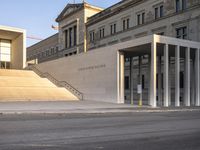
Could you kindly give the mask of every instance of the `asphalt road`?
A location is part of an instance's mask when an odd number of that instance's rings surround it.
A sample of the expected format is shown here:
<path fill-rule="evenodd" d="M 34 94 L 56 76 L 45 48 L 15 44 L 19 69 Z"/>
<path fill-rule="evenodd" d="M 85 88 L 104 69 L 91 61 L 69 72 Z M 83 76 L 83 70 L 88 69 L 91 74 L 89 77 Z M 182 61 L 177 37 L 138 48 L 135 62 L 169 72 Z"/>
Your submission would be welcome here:
<path fill-rule="evenodd" d="M 111 150 L 166 150 L 200 150 L 200 111 L 196 111 L 194 112 L 182 112 L 148 113 L 124 113 L 114 114 L 78 115 L 80 114 L 72 115 L 67 114 L 65 115 L 58 114 L 52 115 L 0 115 L 0 150 L 75 150 L 94 150 L 92 149 L 100 150 L 104 149 Z"/>

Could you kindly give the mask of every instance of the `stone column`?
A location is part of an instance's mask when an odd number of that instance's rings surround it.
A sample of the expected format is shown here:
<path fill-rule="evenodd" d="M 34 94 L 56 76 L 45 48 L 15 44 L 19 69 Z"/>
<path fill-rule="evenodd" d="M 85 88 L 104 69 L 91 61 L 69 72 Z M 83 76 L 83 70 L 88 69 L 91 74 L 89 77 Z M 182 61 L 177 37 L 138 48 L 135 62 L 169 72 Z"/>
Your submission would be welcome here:
<path fill-rule="evenodd" d="M 74 27 L 72 27 L 72 48 L 74 45 Z"/>
<path fill-rule="evenodd" d="M 139 66 L 138 66 L 139 72 L 138 73 L 139 73 L 139 84 L 141 85 L 141 88 L 142 88 L 142 74 L 141 74 L 141 71 L 142 71 L 142 56 L 139 56 Z M 140 98 L 139 98 L 139 105 L 141 104 L 142 105 L 142 93 L 143 91 L 140 93 L 140 96 L 139 96 Z M 142 90 L 142 89 L 141 89 Z"/>
<path fill-rule="evenodd" d="M 200 106 L 200 49 L 196 49 L 195 54 L 195 106 Z"/>
<path fill-rule="evenodd" d="M 178 107 L 180 106 L 180 46 L 176 46 L 175 49 L 175 106 Z"/>
<path fill-rule="evenodd" d="M 125 65 L 124 58 L 124 54 L 125 53 L 121 52 L 119 54 L 119 60 L 120 70 L 119 71 L 120 75 L 119 73 L 120 81 L 120 85 L 119 83 L 120 89 L 120 102 L 118 103 L 124 103 L 124 88 L 125 90 L 124 83 L 124 69 Z"/>
<path fill-rule="evenodd" d="M 196 77 L 195 72 L 195 61 L 193 57 L 192 59 L 192 63 L 190 64 L 192 64 L 190 69 L 191 73 L 191 106 L 194 106 L 195 104 L 195 75 Z"/>
<path fill-rule="evenodd" d="M 130 57 L 130 99 L 132 106 L 133 104 L 133 57 Z"/>
<path fill-rule="evenodd" d="M 169 70 L 168 79 L 169 79 L 168 82 L 168 88 L 169 86 L 168 95 L 168 103 L 170 107 L 171 103 L 171 58 L 169 55 L 169 61 L 168 72 Z"/>
<path fill-rule="evenodd" d="M 76 23 L 77 27 L 77 46 L 78 44 L 79 46 L 79 18 L 77 18 L 77 25 Z M 77 54 L 81 53 L 80 52 L 80 47 L 78 46 L 77 48 Z M 87 40 L 87 39 L 86 38 L 86 40 Z"/>
<path fill-rule="evenodd" d="M 164 106 L 167 107 L 169 106 L 169 51 L 168 47 L 169 47 L 167 43 L 164 47 L 164 75 L 163 73 L 164 81 Z"/>
<path fill-rule="evenodd" d="M 188 48 L 185 48 L 185 72 L 184 87 L 184 105 L 186 106 L 190 106 L 190 48 L 186 47 Z"/>
<path fill-rule="evenodd" d="M 65 48 L 68 48 L 69 44 L 68 46 L 68 41 L 69 37 L 68 39 L 69 30 L 68 29 L 64 31 L 66 32 L 64 33 L 65 35 L 64 39 L 65 37 Z"/>
<path fill-rule="evenodd" d="M 148 55 L 148 104 L 150 105 L 151 92 L 150 94 L 151 90 L 149 89 L 151 88 L 151 84 L 150 86 L 151 82 L 150 83 L 151 79 L 151 55 Z"/>
<path fill-rule="evenodd" d="M 152 107 L 156 107 L 157 106 L 156 97 L 156 76 L 157 60 L 157 47 L 156 47 L 157 45 L 155 41 L 154 40 L 151 44 L 151 73 L 150 77 L 151 75 L 150 86 L 150 104 Z"/>
<path fill-rule="evenodd" d="M 161 65 L 162 60 L 162 56 L 158 56 L 158 103 L 161 107 L 162 105 L 162 78 L 161 67 L 162 63 Z"/>

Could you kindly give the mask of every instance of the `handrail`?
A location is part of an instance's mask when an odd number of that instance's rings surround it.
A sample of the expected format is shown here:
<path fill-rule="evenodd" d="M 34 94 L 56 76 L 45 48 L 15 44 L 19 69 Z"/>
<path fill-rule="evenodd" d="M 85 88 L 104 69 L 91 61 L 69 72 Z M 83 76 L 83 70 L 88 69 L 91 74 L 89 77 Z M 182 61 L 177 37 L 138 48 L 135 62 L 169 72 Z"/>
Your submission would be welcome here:
<path fill-rule="evenodd" d="M 53 83 L 59 87 L 63 87 L 70 91 L 71 92 L 75 95 L 81 100 L 83 100 L 83 93 L 82 93 L 75 88 L 71 85 L 65 81 L 60 81 L 53 77 L 50 73 L 46 72 L 44 73 L 42 72 L 34 66 L 32 65 L 30 66 L 28 66 L 27 69 L 31 69 L 32 70 L 38 75 L 43 78 L 47 78 L 48 79 Z"/>

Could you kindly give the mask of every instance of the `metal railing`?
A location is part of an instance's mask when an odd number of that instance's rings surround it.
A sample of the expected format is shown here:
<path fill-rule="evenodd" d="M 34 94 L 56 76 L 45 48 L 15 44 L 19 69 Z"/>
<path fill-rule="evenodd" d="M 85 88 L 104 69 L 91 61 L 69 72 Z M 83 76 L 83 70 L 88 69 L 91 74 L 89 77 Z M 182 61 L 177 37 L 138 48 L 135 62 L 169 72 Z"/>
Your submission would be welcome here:
<path fill-rule="evenodd" d="M 71 85 L 65 81 L 60 81 L 53 77 L 50 73 L 46 72 L 44 73 L 39 70 L 34 66 L 33 65 L 28 67 L 27 68 L 27 69 L 32 70 L 38 75 L 43 78 L 47 78 L 48 79 L 57 86 L 59 87 L 63 87 L 68 90 L 72 93 L 80 99 L 78 100 L 83 100 L 83 93 L 82 93 L 75 88 Z"/>

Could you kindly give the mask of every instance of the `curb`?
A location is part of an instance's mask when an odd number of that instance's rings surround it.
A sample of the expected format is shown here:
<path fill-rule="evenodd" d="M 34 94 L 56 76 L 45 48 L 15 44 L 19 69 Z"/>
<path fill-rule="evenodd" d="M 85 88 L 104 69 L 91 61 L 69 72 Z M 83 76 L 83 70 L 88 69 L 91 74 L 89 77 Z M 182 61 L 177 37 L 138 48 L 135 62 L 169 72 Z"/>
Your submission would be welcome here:
<path fill-rule="evenodd" d="M 32 114 L 98 114 L 115 113 L 151 113 L 170 112 L 189 112 L 200 111 L 200 109 L 192 109 L 189 108 L 185 109 L 144 109 L 133 109 L 135 110 L 127 109 L 120 109 L 104 110 L 106 109 L 98 110 L 74 110 L 66 111 L 68 110 L 56 111 L 52 111 L 48 110 L 44 111 L 35 110 L 29 111 L 3 111 L 1 112 L 0 110 L 0 115 L 15 115 Z"/>

